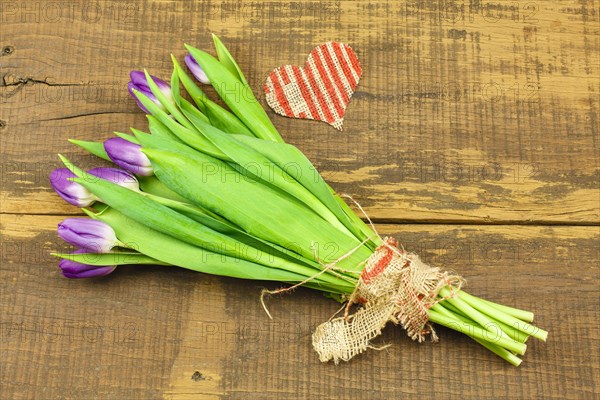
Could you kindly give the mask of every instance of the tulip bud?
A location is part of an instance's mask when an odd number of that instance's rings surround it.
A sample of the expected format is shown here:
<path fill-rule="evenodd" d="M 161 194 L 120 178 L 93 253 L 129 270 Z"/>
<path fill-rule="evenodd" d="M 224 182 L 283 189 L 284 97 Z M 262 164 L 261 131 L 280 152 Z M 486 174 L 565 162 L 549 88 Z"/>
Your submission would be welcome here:
<path fill-rule="evenodd" d="M 140 151 L 141 146 L 118 137 L 109 139 L 104 142 L 104 147 L 110 159 L 118 166 L 138 175 L 145 176 L 153 175 L 153 170 L 150 161 L 146 155 Z"/>
<path fill-rule="evenodd" d="M 78 279 L 96 277 L 104 276 L 112 273 L 117 266 L 97 266 L 80 263 L 66 259 L 63 259 L 58 263 L 64 277 Z M 78 249 L 71 254 L 78 254 L 87 253 L 89 252 L 83 249 Z"/>
<path fill-rule="evenodd" d="M 51 172 L 50 177 L 50 182 L 52 187 L 64 200 L 73 205 L 80 207 L 85 207 L 94 203 L 98 198 L 81 185 L 68 179 L 77 177 L 68 168 L 59 168 Z"/>
<path fill-rule="evenodd" d="M 131 80 L 128 84 L 128 88 L 129 92 L 136 101 L 138 105 L 145 113 L 150 114 L 150 113 L 143 105 L 135 95 L 133 91 L 135 89 L 143 94 L 164 110 L 164 107 L 152 92 L 149 86 L 144 71 L 131 71 L 130 76 Z M 171 87 L 164 81 L 154 76 L 151 76 L 153 80 L 161 91 L 164 93 L 167 98 L 172 99 L 172 94 Z"/>
<path fill-rule="evenodd" d="M 184 58 L 186 64 L 196 79 L 200 82 L 204 84 L 210 84 L 210 81 L 206 74 L 200 65 L 196 61 L 191 54 L 187 54 Z"/>
<path fill-rule="evenodd" d="M 101 168 L 96 168 L 86 171 L 90 174 L 102 179 L 106 180 L 135 191 L 139 191 L 139 183 L 135 176 L 128 172 L 124 170 L 116 168 L 107 168 L 99 167 Z"/>
<path fill-rule="evenodd" d="M 94 253 L 109 253 L 119 242 L 113 229 L 107 224 L 103 222 L 91 219 L 83 218 L 67 218 L 58 224 L 58 234 L 62 239 L 71 244 Z"/>

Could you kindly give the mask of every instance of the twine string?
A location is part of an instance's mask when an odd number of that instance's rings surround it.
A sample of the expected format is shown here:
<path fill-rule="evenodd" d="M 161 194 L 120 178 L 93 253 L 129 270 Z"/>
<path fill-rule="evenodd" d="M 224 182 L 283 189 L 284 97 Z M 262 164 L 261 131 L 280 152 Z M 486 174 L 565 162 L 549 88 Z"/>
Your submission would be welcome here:
<path fill-rule="evenodd" d="M 264 310 L 271 320 L 273 319 L 271 314 L 266 306 L 264 299 L 266 295 L 273 295 L 290 292 L 299 287 L 303 285 L 312 281 L 328 271 L 335 270 L 338 263 L 345 259 L 349 257 L 357 251 L 367 242 L 372 238 L 367 238 L 358 245 L 334 261 L 330 263 L 326 264 L 321 263 L 317 256 L 317 261 L 323 268 L 322 270 L 300 282 L 293 285 L 289 287 L 282 288 L 274 290 L 263 289 L 261 292 L 260 299 L 261 304 Z M 314 245 L 313 248 L 314 251 Z"/>
<path fill-rule="evenodd" d="M 373 231 L 382 242 L 384 242 L 383 238 L 380 236 L 372 221 L 361 205 L 351 196 L 345 193 L 344 193 L 340 196 L 347 198 L 353 202 L 366 218 L 370 226 Z"/>

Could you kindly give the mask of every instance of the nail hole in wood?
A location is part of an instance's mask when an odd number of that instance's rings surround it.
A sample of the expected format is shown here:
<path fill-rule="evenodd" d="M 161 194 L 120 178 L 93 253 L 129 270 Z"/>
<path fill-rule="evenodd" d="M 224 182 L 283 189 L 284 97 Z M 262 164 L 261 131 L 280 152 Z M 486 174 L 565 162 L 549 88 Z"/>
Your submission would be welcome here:
<path fill-rule="evenodd" d="M 197 371 L 196 370 L 192 376 L 192 380 L 197 381 L 205 380 L 206 379 L 204 375 L 201 372 Z"/>

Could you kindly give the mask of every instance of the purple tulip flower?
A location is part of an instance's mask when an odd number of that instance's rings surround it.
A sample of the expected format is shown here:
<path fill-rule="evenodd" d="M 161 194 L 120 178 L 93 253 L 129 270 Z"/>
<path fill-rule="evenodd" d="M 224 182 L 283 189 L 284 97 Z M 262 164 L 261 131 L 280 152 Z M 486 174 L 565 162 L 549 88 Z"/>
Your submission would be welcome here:
<path fill-rule="evenodd" d="M 139 183 L 135 176 L 128 172 L 121 169 L 115 168 L 105 168 L 101 167 L 99 168 L 95 168 L 87 171 L 88 173 L 97 177 L 117 184 L 135 191 L 139 191 Z"/>
<path fill-rule="evenodd" d="M 58 224 L 58 234 L 62 239 L 71 244 L 94 253 L 107 253 L 111 251 L 113 247 L 120 244 L 113 229 L 106 223 L 96 220 L 84 218 L 67 218 Z"/>
<path fill-rule="evenodd" d="M 118 137 L 109 139 L 104 142 L 104 147 L 110 159 L 118 166 L 138 175 L 145 176 L 153 175 L 153 170 L 150 161 L 147 156 L 140 151 L 141 146 Z"/>
<path fill-rule="evenodd" d="M 50 177 L 50 182 L 53 189 L 65 200 L 69 203 L 78 207 L 87 207 L 99 199 L 80 184 L 69 180 L 70 178 L 74 178 L 77 176 L 66 168 L 59 168 L 51 172 Z"/>
<path fill-rule="evenodd" d="M 89 206 L 100 199 L 78 183 L 68 180 L 71 178 L 76 178 L 76 175 L 66 168 L 54 169 L 50 175 L 50 182 L 53 189 L 65 200 L 69 203 L 78 207 L 85 207 Z M 107 180 L 132 190 L 139 191 L 139 183 L 133 175 L 126 171 L 115 168 L 95 168 L 88 171 L 88 173 L 102 179 Z"/>
<path fill-rule="evenodd" d="M 199 82 L 206 84 L 210 84 L 210 80 L 202 68 L 192 56 L 191 54 L 187 54 L 184 58 L 185 62 L 189 69 Z"/>
<path fill-rule="evenodd" d="M 131 71 L 130 76 L 131 80 L 128 84 L 128 88 L 129 92 L 136 101 L 138 105 L 145 113 L 150 114 L 150 113 L 139 100 L 135 95 L 133 91 L 135 89 L 143 94 L 155 103 L 164 111 L 164 107 L 152 92 L 149 86 L 144 71 Z M 156 77 L 151 75 L 152 79 L 167 98 L 172 99 L 172 94 L 171 87 L 164 81 Z"/>
<path fill-rule="evenodd" d="M 61 269 L 64 277 L 78 279 L 96 277 L 104 276 L 112 273 L 117 266 L 97 266 L 85 264 L 65 259 L 64 259 L 59 262 L 59 266 Z M 83 249 L 78 249 L 71 254 L 78 254 L 87 253 L 89 252 Z"/>

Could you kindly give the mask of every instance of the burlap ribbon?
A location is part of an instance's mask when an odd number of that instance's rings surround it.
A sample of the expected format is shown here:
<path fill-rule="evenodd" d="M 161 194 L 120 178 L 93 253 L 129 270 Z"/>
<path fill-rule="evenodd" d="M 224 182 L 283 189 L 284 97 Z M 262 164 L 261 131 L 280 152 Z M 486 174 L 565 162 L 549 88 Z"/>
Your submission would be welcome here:
<path fill-rule="evenodd" d="M 427 265 L 421 261 L 418 255 L 399 250 L 397 240 L 385 237 L 384 242 L 367 261 L 356 287 L 347 304 L 345 316 L 333 319 L 318 326 L 312 337 L 314 349 L 318 352 L 321 361 L 326 362 L 333 359 L 336 364 L 341 360 L 346 361 L 372 347 L 371 340 L 380 335 L 383 328 L 389 322 L 402 325 L 412 339 L 421 342 L 425 340 L 427 334 L 431 334 L 432 340 L 437 342 L 437 336 L 428 322 L 428 309 L 436 302 L 439 290 L 447 285 L 455 289 L 459 289 L 463 279 Z M 350 306 L 357 303 L 364 305 L 355 314 L 349 315 Z"/>

